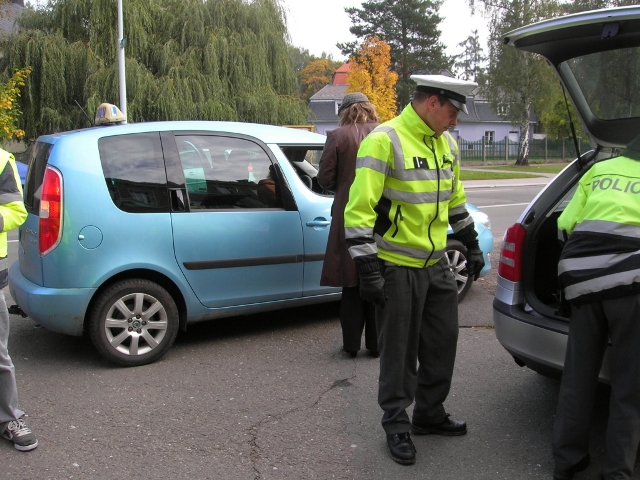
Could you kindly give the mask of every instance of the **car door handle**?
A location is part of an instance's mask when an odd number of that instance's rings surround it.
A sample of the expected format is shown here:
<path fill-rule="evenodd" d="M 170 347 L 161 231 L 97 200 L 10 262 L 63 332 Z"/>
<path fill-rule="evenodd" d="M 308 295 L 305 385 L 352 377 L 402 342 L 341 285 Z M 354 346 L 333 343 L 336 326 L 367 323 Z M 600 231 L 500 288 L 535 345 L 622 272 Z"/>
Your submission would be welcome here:
<path fill-rule="evenodd" d="M 306 223 L 307 226 L 312 227 L 324 227 L 329 226 L 331 222 L 322 217 L 318 217 L 313 220 Z"/>

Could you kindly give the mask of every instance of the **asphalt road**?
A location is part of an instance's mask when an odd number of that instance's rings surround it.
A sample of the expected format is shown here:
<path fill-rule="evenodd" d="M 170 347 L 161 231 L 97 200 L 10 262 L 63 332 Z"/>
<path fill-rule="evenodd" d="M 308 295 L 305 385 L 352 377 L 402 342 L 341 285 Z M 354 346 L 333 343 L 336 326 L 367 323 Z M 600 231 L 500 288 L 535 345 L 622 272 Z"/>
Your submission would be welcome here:
<path fill-rule="evenodd" d="M 390 460 L 380 424 L 381 412 L 376 402 L 378 361 L 364 353 L 353 359 L 342 355 L 337 303 L 197 324 L 179 335 L 175 345 L 158 363 L 127 369 L 112 367 L 99 356 L 88 339 L 64 336 L 36 327 L 31 320 L 12 316 L 10 349 L 16 368 L 21 407 L 29 414 L 28 420 L 41 445 L 31 453 L 16 452 L 8 442 L 0 442 L 0 478 L 17 479 L 303 479 L 550 479 L 554 467 L 549 446 L 559 383 L 517 366 L 498 342 L 492 328 L 491 304 L 495 287 L 495 272 L 477 282 L 460 307 L 460 337 L 452 391 L 445 406 L 454 418 L 467 420 L 469 432 L 465 437 L 413 436 L 419 456 L 414 466 L 401 466 Z M 606 415 L 606 389 L 599 394 L 592 432 L 592 466 L 575 480 L 595 478 L 602 461 L 602 437 Z"/>
<path fill-rule="evenodd" d="M 342 355 L 336 304 L 291 310 L 197 325 L 181 336 L 165 357 L 151 365 L 128 369 L 116 368 L 104 362 L 86 339 L 65 336 L 34 327 L 33 322 L 13 317 L 10 348 L 17 370 L 21 406 L 30 415 L 28 419 L 41 444 L 34 452 L 19 453 L 6 442 L 0 443 L 1 478 L 40 479 L 90 478 L 95 479 L 406 479 L 550 479 L 552 470 L 550 435 L 559 383 L 517 366 L 498 343 L 491 327 L 461 327 L 453 389 L 445 406 L 454 418 L 467 420 L 470 432 L 464 437 L 414 436 L 418 454 L 417 464 L 405 468 L 390 460 L 379 421 L 381 415 L 376 399 L 378 360 L 361 353 L 355 360 Z M 461 318 L 482 317 L 482 323 L 490 323 L 486 308 L 492 297 L 480 283 L 472 289 L 461 308 Z M 595 422 L 592 454 L 595 466 L 601 462 L 603 414 Z M 597 472 L 593 466 L 586 474 Z"/>

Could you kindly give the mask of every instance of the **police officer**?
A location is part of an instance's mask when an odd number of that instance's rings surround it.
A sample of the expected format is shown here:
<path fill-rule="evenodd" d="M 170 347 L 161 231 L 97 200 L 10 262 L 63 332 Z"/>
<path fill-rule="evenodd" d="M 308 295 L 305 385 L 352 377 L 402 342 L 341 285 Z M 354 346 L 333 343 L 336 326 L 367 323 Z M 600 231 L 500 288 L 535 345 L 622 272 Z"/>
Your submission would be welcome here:
<path fill-rule="evenodd" d="M 20 180 L 13 155 L 0 148 L 0 433 L 4 439 L 9 440 L 18 451 L 26 452 L 35 449 L 38 445 L 37 439 L 24 420 L 25 413 L 18 408 L 18 398 L 14 366 L 8 352 L 8 344 L 10 325 L 10 321 L 3 289 L 8 283 L 7 256 L 7 232 L 19 226 L 25 221 L 27 214 L 23 201 Z"/>
<path fill-rule="evenodd" d="M 351 187 L 345 214 L 345 231 L 350 253 L 358 268 L 361 297 L 375 304 L 380 364 L 378 401 L 383 411 L 382 423 L 392 459 L 401 464 L 414 464 L 416 453 L 410 434 L 464 435 L 467 430 L 466 423 L 450 419 L 442 404 L 449 393 L 455 358 L 458 333 L 457 286 L 445 255 L 448 225 L 452 226 L 455 235 L 467 248 L 467 269 L 470 277 L 477 278 L 484 264 L 473 221 L 466 208 L 466 197 L 459 177 L 460 167 L 450 148 L 455 141 L 443 132 L 456 125 L 458 111 L 466 112 L 465 99 L 478 84 L 441 75 L 414 75 L 410 78 L 417 83 L 412 102 L 395 118 L 380 125 L 363 140 L 358 151 L 355 180 Z M 411 422 L 405 411 L 416 399 Z"/>
<path fill-rule="evenodd" d="M 559 278 L 571 307 L 569 336 L 553 434 L 554 480 L 567 480 L 588 466 L 590 459 L 588 451 L 589 425 L 599 373 L 607 343 L 611 340 L 611 388 L 610 409 L 605 441 L 605 458 L 603 468 L 603 479 L 626 479 L 631 478 L 640 438 L 640 137 L 637 137 L 620 156 L 595 163 L 581 179 L 577 190 L 567 207 L 558 219 L 558 228 L 570 235 L 560 256 Z"/>

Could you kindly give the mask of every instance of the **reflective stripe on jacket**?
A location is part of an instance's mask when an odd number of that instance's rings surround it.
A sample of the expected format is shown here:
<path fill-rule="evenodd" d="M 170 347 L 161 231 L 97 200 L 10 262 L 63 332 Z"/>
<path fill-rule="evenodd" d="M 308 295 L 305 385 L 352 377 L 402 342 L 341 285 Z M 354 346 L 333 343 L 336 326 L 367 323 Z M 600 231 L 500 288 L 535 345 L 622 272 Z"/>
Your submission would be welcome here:
<path fill-rule="evenodd" d="M 586 303 L 607 298 L 617 298 L 640 292 L 640 161 L 622 156 L 597 163 L 582 177 L 573 198 L 558 219 L 558 228 L 571 234 L 562 252 L 558 268 L 558 273 L 567 299 L 577 304 Z"/>
<path fill-rule="evenodd" d="M 358 151 L 355 179 L 350 189 L 348 202 L 345 212 L 345 232 L 351 256 L 358 262 L 358 257 L 376 257 L 403 266 L 423 268 L 434 264 L 445 254 L 449 221 L 453 218 L 452 227 L 456 233 L 473 222 L 466 209 L 466 198 L 463 187 L 459 180 L 460 168 L 457 160 L 451 152 L 449 142 L 454 140 L 446 135 L 437 136 L 424 122 L 409 104 L 399 116 L 377 127 L 362 142 Z"/>
<path fill-rule="evenodd" d="M 27 214 L 23 201 L 21 183 L 13 155 L 1 149 L 0 150 L 0 288 L 4 288 L 7 284 L 7 253 L 8 249 L 7 242 L 7 232 L 19 226 L 26 220 Z"/>

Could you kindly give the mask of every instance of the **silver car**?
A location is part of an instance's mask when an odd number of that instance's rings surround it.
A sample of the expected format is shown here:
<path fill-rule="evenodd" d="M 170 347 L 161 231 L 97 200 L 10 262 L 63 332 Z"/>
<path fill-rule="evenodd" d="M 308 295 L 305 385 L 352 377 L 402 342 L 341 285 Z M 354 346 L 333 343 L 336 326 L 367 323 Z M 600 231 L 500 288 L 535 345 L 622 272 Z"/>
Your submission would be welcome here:
<path fill-rule="evenodd" d="M 595 163 L 614 156 L 640 133 L 640 10 L 640 5 L 584 12 L 551 19 L 517 29 L 505 35 L 504 41 L 518 49 L 543 55 L 555 69 L 574 104 L 589 138 L 592 148 L 566 167 L 526 208 L 516 223 L 506 231 L 500 254 L 497 289 L 493 305 L 495 330 L 499 341 L 520 366 L 526 366 L 540 373 L 553 376 L 559 374 L 563 368 L 569 324 L 568 312 L 556 274 L 563 241 L 558 236 L 557 219 L 573 195 L 580 177 Z M 608 382 L 610 365 L 607 353 L 600 374 L 600 381 Z"/>

